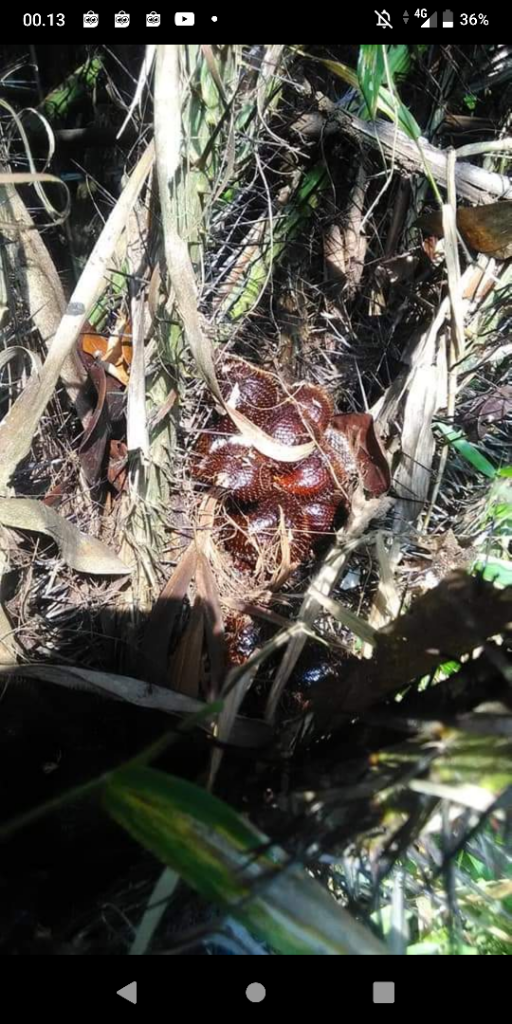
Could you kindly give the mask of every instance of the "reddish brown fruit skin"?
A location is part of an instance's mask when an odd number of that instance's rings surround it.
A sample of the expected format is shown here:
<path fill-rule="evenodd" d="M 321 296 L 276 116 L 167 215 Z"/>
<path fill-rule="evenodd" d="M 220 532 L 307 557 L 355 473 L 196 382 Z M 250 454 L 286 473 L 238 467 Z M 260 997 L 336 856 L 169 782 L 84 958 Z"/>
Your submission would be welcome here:
<path fill-rule="evenodd" d="M 326 535 L 332 534 L 332 529 L 335 516 L 341 503 L 334 495 L 332 499 L 319 497 L 314 497 L 307 500 L 302 503 L 302 507 L 303 515 L 307 518 L 309 532 L 313 542 L 321 540 Z"/>
<path fill-rule="evenodd" d="M 238 410 L 242 412 L 254 423 L 263 428 L 282 397 L 281 391 L 272 375 L 239 359 L 231 358 L 221 367 L 218 375 L 221 392 L 224 399 Z"/>
<path fill-rule="evenodd" d="M 324 433 L 331 421 L 334 411 L 332 399 L 325 390 L 316 385 L 301 383 L 294 386 L 291 393 L 303 417 L 309 425 L 320 433 Z"/>
<path fill-rule="evenodd" d="M 270 462 L 253 448 L 229 443 L 206 455 L 194 466 L 194 475 L 205 482 L 224 489 L 234 498 L 243 502 L 255 502 L 273 488 L 273 474 Z"/>
<path fill-rule="evenodd" d="M 280 443 L 292 446 L 311 440 L 316 441 L 316 451 L 296 464 L 277 463 L 260 454 L 241 437 L 229 416 L 219 416 L 211 431 L 201 435 L 194 452 L 196 459 L 191 471 L 197 479 L 224 489 L 235 505 L 230 517 L 232 524 L 226 531 L 225 544 L 238 561 L 249 566 L 255 566 L 260 551 L 277 542 L 283 521 L 289 537 L 291 562 L 296 563 L 307 558 L 315 541 L 331 532 L 337 509 L 342 505 L 349 512 L 353 490 L 360 480 L 373 495 L 382 494 L 391 485 L 388 464 L 374 429 L 372 417 L 367 414 L 334 414 L 332 399 L 321 387 L 305 383 L 294 384 L 285 390 L 274 376 L 235 357 L 230 357 L 219 372 L 221 392 L 226 400 Z"/>
<path fill-rule="evenodd" d="M 281 402 L 271 411 L 265 424 L 265 428 L 271 437 L 279 443 L 287 445 L 294 445 L 304 443 L 312 439 L 312 431 L 308 429 L 307 424 L 301 416 L 297 408 L 289 402 Z"/>
<path fill-rule="evenodd" d="M 311 546 L 311 538 L 309 530 L 309 522 L 302 510 L 300 503 L 291 495 L 272 495 L 260 500 L 250 512 L 237 514 L 232 517 L 238 528 L 229 547 L 240 560 L 248 565 L 254 565 L 260 552 L 279 542 L 282 514 L 285 528 L 289 533 L 290 541 L 290 556 L 293 563 L 303 562 L 307 557 Z"/>
<path fill-rule="evenodd" d="M 311 456 L 297 463 L 292 471 L 275 477 L 275 481 L 279 488 L 289 493 L 299 496 L 309 496 L 331 490 L 333 486 L 333 479 L 327 459 L 319 452 L 314 452 Z"/>
<path fill-rule="evenodd" d="M 344 436 L 356 456 L 353 467 L 360 473 L 364 487 L 374 496 L 379 496 L 385 493 L 391 487 L 391 475 L 388 463 L 375 430 L 373 418 L 370 414 L 355 414 L 338 414 L 333 417 L 332 426 L 337 437 Z"/>

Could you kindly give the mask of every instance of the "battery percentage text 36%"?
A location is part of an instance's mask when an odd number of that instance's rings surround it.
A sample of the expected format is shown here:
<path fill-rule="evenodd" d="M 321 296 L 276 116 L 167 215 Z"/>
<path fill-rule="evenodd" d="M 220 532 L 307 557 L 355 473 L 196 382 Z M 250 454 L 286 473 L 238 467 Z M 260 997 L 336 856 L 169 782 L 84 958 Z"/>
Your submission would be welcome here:
<path fill-rule="evenodd" d="M 487 14 L 471 14 L 461 13 L 460 18 L 460 22 L 461 26 L 475 26 L 479 24 L 486 26 L 490 25 L 489 24 L 489 20 Z"/>

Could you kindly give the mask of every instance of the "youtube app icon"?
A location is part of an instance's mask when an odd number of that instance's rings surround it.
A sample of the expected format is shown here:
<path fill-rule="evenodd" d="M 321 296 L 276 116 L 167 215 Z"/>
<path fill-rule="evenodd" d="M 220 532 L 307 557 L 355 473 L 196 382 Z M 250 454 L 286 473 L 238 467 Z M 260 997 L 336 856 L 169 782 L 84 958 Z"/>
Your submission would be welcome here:
<path fill-rule="evenodd" d="M 175 24 L 178 26 L 193 26 L 195 23 L 195 14 L 192 12 L 176 12 L 175 15 Z"/>

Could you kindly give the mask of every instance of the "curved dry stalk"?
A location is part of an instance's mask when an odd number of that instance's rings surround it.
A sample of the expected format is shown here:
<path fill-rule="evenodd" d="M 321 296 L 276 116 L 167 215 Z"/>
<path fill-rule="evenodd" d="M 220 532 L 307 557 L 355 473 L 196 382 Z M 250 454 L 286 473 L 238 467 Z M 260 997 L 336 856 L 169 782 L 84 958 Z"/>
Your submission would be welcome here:
<path fill-rule="evenodd" d="M 150 172 L 154 157 L 153 143 L 150 143 L 134 169 L 123 191 L 111 213 L 91 254 L 62 319 L 39 377 L 31 380 L 0 425 L 0 449 L 3 453 L 0 468 L 0 492 L 5 493 L 9 480 L 20 461 L 28 454 L 41 417 L 52 396 L 65 360 L 71 354 L 91 308 L 103 292 L 110 262 L 121 234 L 125 228 L 129 214 Z"/>
<path fill-rule="evenodd" d="M 80 667 L 42 663 L 27 665 L 0 665 L 0 677 L 17 676 L 29 677 L 46 681 L 66 688 L 83 690 L 130 703 L 143 708 L 151 709 L 182 717 L 193 715 L 204 711 L 207 706 L 201 701 L 160 686 L 148 687 L 147 682 L 129 676 L 86 669 Z M 263 721 L 237 716 L 230 738 L 232 743 L 244 747 L 261 747 L 270 743 L 271 733 Z M 212 714 L 209 720 L 203 719 L 198 725 L 208 732 L 214 732 L 216 715 Z"/>
<path fill-rule="evenodd" d="M 34 324 L 46 348 L 50 347 L 66 308 L 66 301 L 61 280 L 49 251 L 29 212 L 23 199 L 11 183 L 0 188 L 3 200 L 0 206 L 0 231 L 10 244 L 5 246 L 4 258 Z M 90 407 L 83 390 L 88 375 L 77 353 L 74 349 L 63 362 L 60 373 L 64 386 L 81 422 L 85 423 L 90 412 Z"/>
<path fill-rule="evenodd" d="M 261 453 L 274 460 L 284 462 L 294 462 L 309 456 L 315 447 L 312 443 L 296 446 L 289 446 L 277 443 L 267 434 L 225 401 L 221 393 L 215 372 L 212 343 L 198 308 L 195 276 L 187 244 L 178 234 L 170 190 L 181 160 L 181 107 L 179 47 L 168 45 L 158 47 L 155 80 L 155 134 L 156 162 L 164 235 L 166 260 L 171 284 L 174 290 L 177 307 L 183 323 L 185 336 L 198 370 L 213 394 L 239 429 Z"/>
<path fill-rule="evenodd" d="M 127 574 L 131 571 L 119 557 L 112 552 L 108 546 L 96 538 L 85 534 L 50 507 L 35 499 L 23 498 L 0 498 L 0 523 L 13 529 L 39 532 L 52 537 L 59 548 L 62 559 L 76 571 L 102 575 L 120 575 Z"/>

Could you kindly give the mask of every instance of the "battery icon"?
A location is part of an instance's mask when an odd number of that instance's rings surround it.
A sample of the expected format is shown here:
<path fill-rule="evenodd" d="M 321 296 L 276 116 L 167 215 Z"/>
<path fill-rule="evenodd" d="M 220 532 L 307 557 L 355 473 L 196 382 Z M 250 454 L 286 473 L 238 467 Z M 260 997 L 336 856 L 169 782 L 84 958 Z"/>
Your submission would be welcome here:
<path fill-rule="evenodd" d="M 453 28 L 454 26 L 453 11 L 449 10 L 445 10 L 443 13 L 443 19 L 442 21 L 443 27 L 449 27 Z"/>

